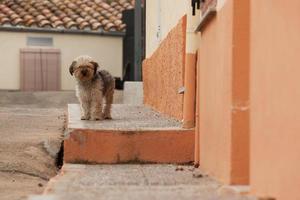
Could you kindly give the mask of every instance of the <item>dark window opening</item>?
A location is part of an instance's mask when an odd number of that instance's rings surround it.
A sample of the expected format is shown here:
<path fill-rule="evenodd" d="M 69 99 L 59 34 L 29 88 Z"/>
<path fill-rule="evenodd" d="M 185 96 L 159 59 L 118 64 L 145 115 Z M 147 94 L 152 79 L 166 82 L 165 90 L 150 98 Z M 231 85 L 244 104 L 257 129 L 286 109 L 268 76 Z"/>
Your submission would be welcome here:
<path fill-rule="evenodd" d="M 193 17 L 196 13 L 196 9 L 201 9 L 201 14 L 204 15 L 205 15 L 206 11 L 210 8 L 208 7 L 216 7 L 217 3 L 217 0 L 191 0 L 192 11 Z"/>

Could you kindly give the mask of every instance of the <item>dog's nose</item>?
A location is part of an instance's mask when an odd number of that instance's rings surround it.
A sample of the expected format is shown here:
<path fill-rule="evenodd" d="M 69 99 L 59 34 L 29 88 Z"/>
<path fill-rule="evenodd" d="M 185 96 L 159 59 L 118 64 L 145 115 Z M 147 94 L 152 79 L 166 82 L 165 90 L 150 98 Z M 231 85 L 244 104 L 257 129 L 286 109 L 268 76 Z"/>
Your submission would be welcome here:
<path fill-rule="evenodd" d="M 84 74 L 84 77 L 87 73 L 87 70 L 85 69 L 84 68 L 81 72 L 83 76 Z"/>

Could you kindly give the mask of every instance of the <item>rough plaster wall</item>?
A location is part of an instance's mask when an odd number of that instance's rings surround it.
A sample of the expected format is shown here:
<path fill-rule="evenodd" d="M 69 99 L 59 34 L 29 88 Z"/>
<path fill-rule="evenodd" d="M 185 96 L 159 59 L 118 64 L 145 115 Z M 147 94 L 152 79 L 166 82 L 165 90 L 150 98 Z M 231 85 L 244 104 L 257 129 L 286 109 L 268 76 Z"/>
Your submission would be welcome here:
<path fill-rule="evenodd" d="M 143 65 L 144 93 L 144 103 L 151 106 L 155 109 L 170 116 L 180 120 L 182 119 L 183 105 L 183 95 L 178 93 L 178 89 L 183 86 L 185 55 L 186 17 L 183 17 L 178 23 L 176 27 L 172 29 L 156 51 L 153 54 L 150 58 L 144 60 Z"/>
<path fill-rule="evenodd" d="M 106 37 L 86 35 L 55 34 L 37 33 L 0 32 L 0 49 L 5 50 L 0 55 L 0 62 L 3 63 L 0 67 L 0 89 L 7 89 L 16 90 L 20 89 L 20 65 L 19 54 L 20 48 L 55 48 L 61 50 L 61 90 L 73 90 L 75 83 L 68 70 L 70 64 L 74 58 L 80 55 L 90 55 L 106 69 L 110 71 L 115 76 L 122 76 L 122 37 Z M 44 37 L 53 37 L 53 47 L 43 47 L 27 46 L 26 41 L 27 36 Z"/>

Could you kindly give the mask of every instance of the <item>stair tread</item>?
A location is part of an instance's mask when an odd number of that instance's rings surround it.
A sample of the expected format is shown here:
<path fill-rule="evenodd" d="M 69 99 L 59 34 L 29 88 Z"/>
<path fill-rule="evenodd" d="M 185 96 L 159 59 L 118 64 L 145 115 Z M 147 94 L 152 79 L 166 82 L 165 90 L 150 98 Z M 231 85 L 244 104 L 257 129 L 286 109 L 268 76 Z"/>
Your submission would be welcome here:
<path fill-rule="evenodd" d="M 169 118 L 155 111 L 148 107 L 139 105 L 117 104 L 112 105 L 112 120 L 90 121 L 80 119 L 80 108 L 79 104 L 68 104 L 68 130 L 77 129 L 105 130 L 128 131 L 134 131 L 145 130 L 149 131 L 162 130 L 185 130 L 182 127 L 182 123 L 174 119 Z"/>

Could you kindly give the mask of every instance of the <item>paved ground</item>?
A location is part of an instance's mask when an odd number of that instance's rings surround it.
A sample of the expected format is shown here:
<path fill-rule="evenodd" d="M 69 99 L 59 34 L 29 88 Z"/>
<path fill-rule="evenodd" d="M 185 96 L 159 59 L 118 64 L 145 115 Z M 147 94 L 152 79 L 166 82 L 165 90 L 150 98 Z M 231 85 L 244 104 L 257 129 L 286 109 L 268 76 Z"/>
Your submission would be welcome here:
<path fill-rule="evenodd" d="M 68 103 L 78 103 L 74 91 L 54 92 L 30 92 L 8 91 L 0 91 L 0 185 L 0 200 L 12 200 L 27 199 L 26 196 L 30 194 L 41 193 L 44 189 L 44 187 L 50 178 L 56 175 L 57 171 L 56 167 L 54 163 L 56 154 L 60 147 L 63 133 L 64 124 L 66 109 Z M 115 103 L 122 103 L 122 91 L 116 91 L 115 96 Z"/>
<path fill-rule="evenodd" d="M 73 91 L 51 92 L 33 92 L 5 91 L 1 91 L 0 89 L 0 107 L 12 107 L 19 106 L 17 107 L 36 108 L 66 108 L 67 103 L 78 103 L 78 102 L 75 96 L 75 92 Z M 114 103 L 122 103 L 123 92 L 120 90 L 115 90 L 114 101 Z"/>
<path fill-rule="evenodd" d="M 220 194 L 218 191 L 221 185 L 208 177 L 202 174 L 191 166 L 159 165 L 87 165 L 65 164 L 62 173 L 50 181 L 46 189 L 44 196 L 36 196 L 29 199 L 32 200 L 118 200 L 159 200 L 192 200 L 196 199 L 207 200 L 250 200 L 251 198 Z"/>
<path fill-rule="evenodd" d="M 54 162 L 56 154 L 60 147 L 63 133 L 64 124 L 66 109 L 68 103 L 78 103 L 74 91 L 52 92 L 31 92 L 9 91 L 0 91 L 0 185 L 0 200 L 12 200 L 27 199 L 27 195 L 42 192 L 49 179 L 57 174 L 57 170 Z M 122 91 L 115 91 L 115 103 L 122 103 Z"/>
<path fill-rule="evenodd" d="M 50 92 L 36 93 L 8 92 L 0 91 L 0 200 L 24 200 L 31 194 L 40 194 L 46 189 L 47 195 L 32 197 L 31 200 L 72 200 L 125 199 L 141 199 L 146 200 L 151 199 L 175 199 L 228 200 L 248 200 L 248 198 L 230 196 L 220 196 L 218 192 L 220 185 L 208 177 L 202 175 L 190 166 L 158 165 L 75 165 L 69 164 L 64 166 L 64 170 L 48 183 L 49 179 L 57 174 L 57 170 L 55 166 L 55 155 L 59 149 L 63 133 L 66 108 L 66 103 L 77 103 L 74 92 Z M 117 91 L 115 103 L 120 103 L 122 99 L 122 93 Z"/>

